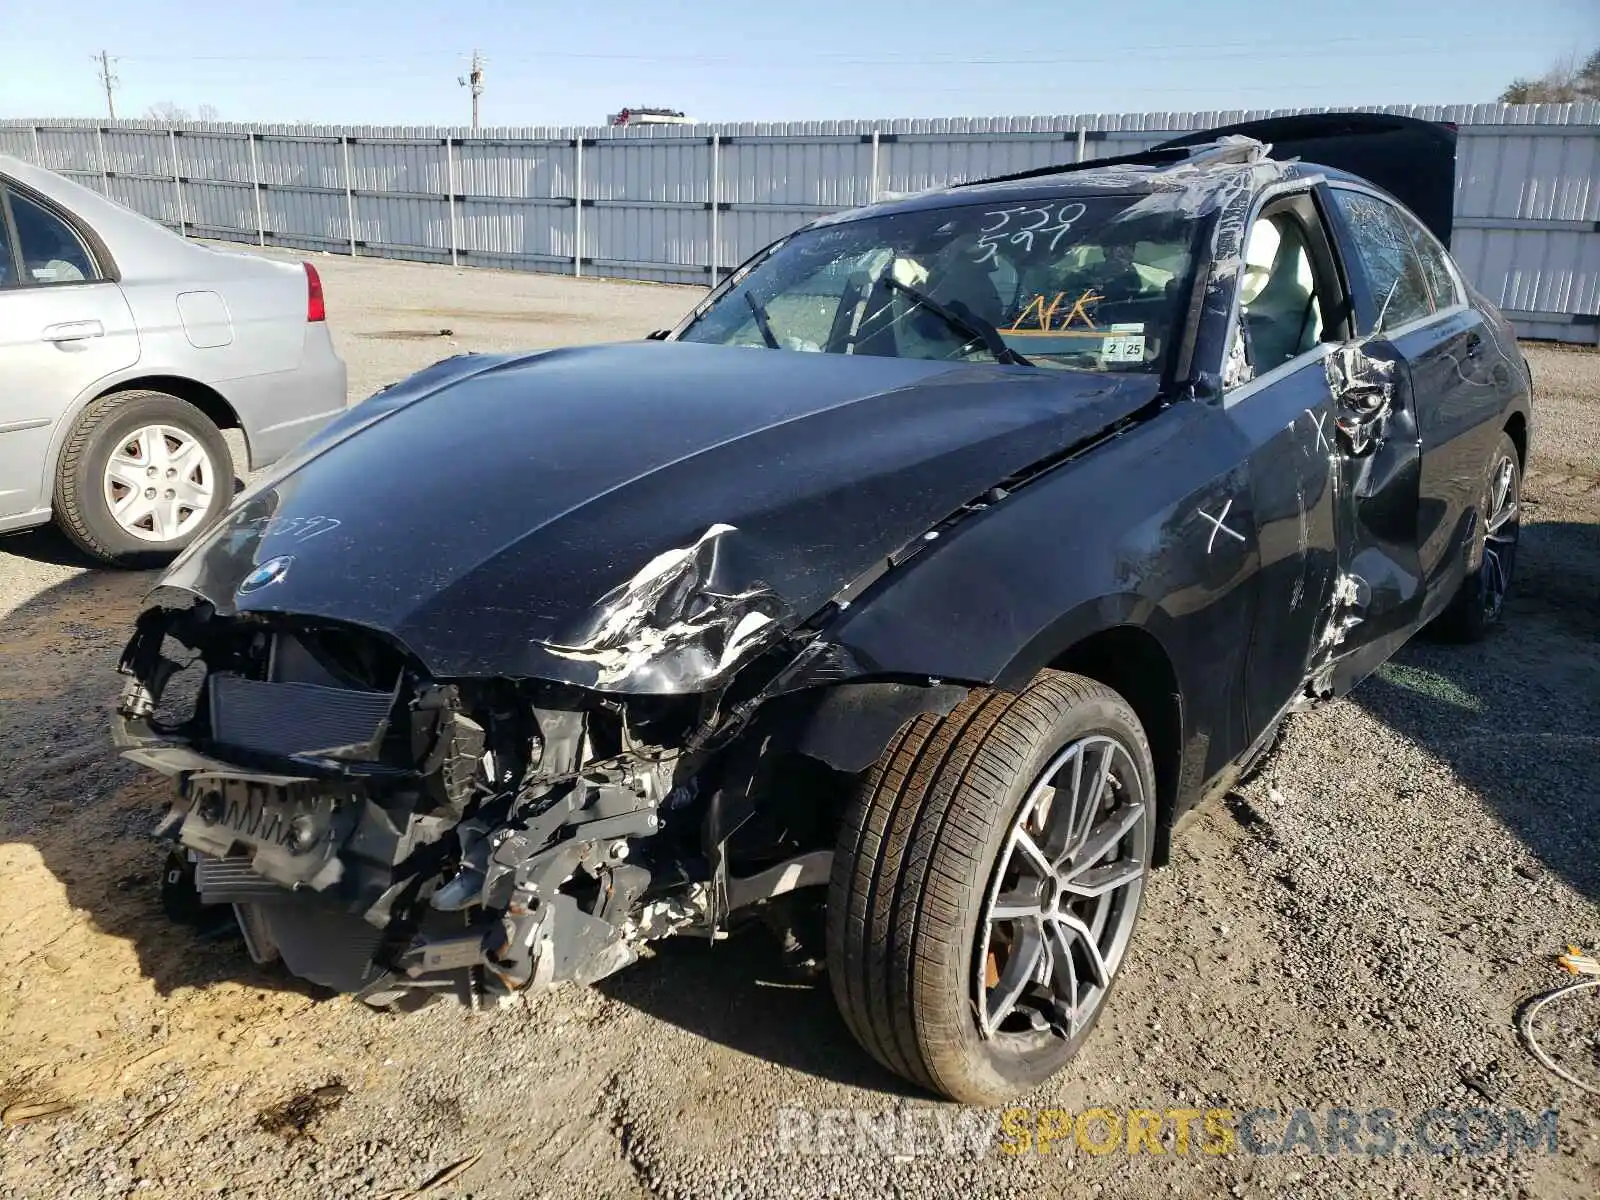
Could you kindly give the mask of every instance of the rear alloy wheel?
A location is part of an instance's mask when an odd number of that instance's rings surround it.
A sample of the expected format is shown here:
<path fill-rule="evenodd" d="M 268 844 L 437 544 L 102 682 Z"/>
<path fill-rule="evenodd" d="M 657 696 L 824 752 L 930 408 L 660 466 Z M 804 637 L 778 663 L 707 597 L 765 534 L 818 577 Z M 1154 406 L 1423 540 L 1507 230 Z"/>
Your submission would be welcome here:
<path fill-rule="evenodd" d="M 1521 502 L 1521 466 L 1517 447 L 1508 434 L 1502 433 L 1488 472 L 1479 510 L 1480 519 L 1478 537 L 1473 546 L 1478 558 L 1478 568 L 1469 571 L 1455 597 L 1437 620 L 1438 632 L 1447 639 L 1460 642 L 1480 641 L 1501 618 L 1512 579 L 1520 530 Z"/>
<path fill-rule="evenodd" d="M 852 1033 L 884 1066 L 930 1089 L 966 1103 L 993 1104 L 1032 1089 L 1072 1059 L 1103 1009 L 1137 922 L 1150 862 L 1155 822 L 1154 777 L 1149 746 L 1128 703 L 1104 685 L 1076 675 L 1045 670 L 1020 693 L 977 692 L 946 717 L 919 716 L 902 730 L 861 788 L 843 825 L 829 896 L 829 972 L 836 999 Z"/>
<path fill-rule="evenodd" d="M 175 397 L 151 391 L 129 391 L 100 398 L 85 411 L 70 435 L 58 469 L 55 496 L 56 521 L 71 540 L 92 557 L 120 566 L 156 566 L 170 559 L 224 511 L 233 493 L 232 460 L 217 427 L 193 406 Z"/>

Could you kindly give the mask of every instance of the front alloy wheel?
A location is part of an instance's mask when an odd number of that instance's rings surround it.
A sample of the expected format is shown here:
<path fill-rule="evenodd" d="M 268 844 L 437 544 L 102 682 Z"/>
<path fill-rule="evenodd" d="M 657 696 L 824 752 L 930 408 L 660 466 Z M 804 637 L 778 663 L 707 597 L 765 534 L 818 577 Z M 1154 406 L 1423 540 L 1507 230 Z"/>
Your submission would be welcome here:
<path fill-rule="evenodd" d="M 1151 752 L 1136 714 L 1114 690 L 1082 676 L 1046 670 L 1018 694 L 978 690 L 947 716 L 919 715 L 902 728 L 860 788 L 842 824 L 828 900 L 828 969 L 835 998 L 852 1033 L 885 1067 L 929 1089 L 966 1103 L 995 1104 L 1030 1090 L 1063 1068 L 1087 1038 L 1112 988 L 1137 922 L 1154 841 L 1155 791 Z"/>
<path fill-rule="evenodd" d="M 1061 751 L 1046 769 L 1017 815 L 995 871 L 974 958 L 977 1023 L 986 1038 L 1018 1036 L 1032 1040 L 1047 1032 L 1070 1040 L 1095 1017 L 1131 935 L 1148 866 L 1142 828 L 1148 814 L 1141 782 L 1130 751 L 1113 737 L 1097 735 L 1076 740 Z"/>

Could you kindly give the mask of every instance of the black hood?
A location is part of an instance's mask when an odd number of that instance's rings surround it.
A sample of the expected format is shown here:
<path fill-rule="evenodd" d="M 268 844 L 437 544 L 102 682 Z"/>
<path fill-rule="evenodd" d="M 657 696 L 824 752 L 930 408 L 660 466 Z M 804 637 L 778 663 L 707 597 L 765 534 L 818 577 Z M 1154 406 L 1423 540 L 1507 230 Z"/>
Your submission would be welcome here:
<path fill-rule="evenodd" d="M 618 691 L 693 691 L 711 685 L 744 651 L 817 611 L 838 591 L 996 482 L 1093 435 L 1156 398 L 1155 377 L 649 342 L 446 360 L 350 410 L 239 499 L 227 516 L 175 562 L 161 583 L 203 595 L 221 612 L 273 612 L 348 622 L 380 631 L 402 644 L 438 678 L 497 676 L 541 678 Z"/>

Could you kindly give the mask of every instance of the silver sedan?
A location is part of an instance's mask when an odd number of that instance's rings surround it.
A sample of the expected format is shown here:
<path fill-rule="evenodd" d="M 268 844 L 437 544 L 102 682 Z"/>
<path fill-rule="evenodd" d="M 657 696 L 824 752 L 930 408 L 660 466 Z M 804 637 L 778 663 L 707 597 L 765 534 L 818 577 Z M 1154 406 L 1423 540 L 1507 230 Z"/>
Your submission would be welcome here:
<path fill-rule="evenodd" d="M 251 470 L 273 462 L 346 407 L 346 370 L 328 335 L 321 283 L 312 264 L 278 262 L 192 243 L 146 218 L 52 172 L 0 155 L 0 534 L 52 521 L 85 552 L 109 564 L 148 565 L 173 555 L 225 509 L 233 493 L 234 465 L 219 429 L 241 429 Z"/>

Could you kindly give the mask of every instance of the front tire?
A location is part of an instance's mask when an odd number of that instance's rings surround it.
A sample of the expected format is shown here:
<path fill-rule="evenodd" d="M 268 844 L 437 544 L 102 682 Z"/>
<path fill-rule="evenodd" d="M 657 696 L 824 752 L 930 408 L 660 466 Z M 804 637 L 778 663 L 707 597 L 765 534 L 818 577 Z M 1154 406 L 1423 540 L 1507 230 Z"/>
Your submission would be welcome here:
<path fill-rule="evenodd" d="M 1469 571 L 1456 595 L 1434 623 L 1439 636 L 1448 641 L 1470 643 L 1482 640 L 1503 615 L 1505 601 L 1511 584 L 1520 532 L 1522 470 L 1518 450 L 1510 435 L 1503 432 L 1491 459 L 1480 501 L 1479 519 L 1471 549 L 1478 565 Z"/>
<path fill-rule="evenodd" d="M 54 494 L 55 523 L 79 549 L 106 564 L 130 567 L 160 566 L 169 560 L 222 514 L 232 496 L 232 459 L 218 428 L 195 407 L 173 396 L 154 391 L 131 390 L 100 397 L 82 413 L 69 436 L 58 465 Z"/>
<path fill-rule="evenodd" d="M 1144 732 L 1128 703 L 1103 684 L 1076 675 L 1044 670 L 1020 693 L 977 691 L 947 716 L 920 715 L 901 730 L 856 794 L 841 828 L 828 901 L 828 970 L 836 1001 L 855 1038 L 886 1068 L 924 1087 L 967 1104 L 995 1104 L 1032 1089 L 1059 1071 L 1078 1052 L 1103 1008 L 1138 918 L 1150 861 L 1156 815 L 1153 761 Z"/>

